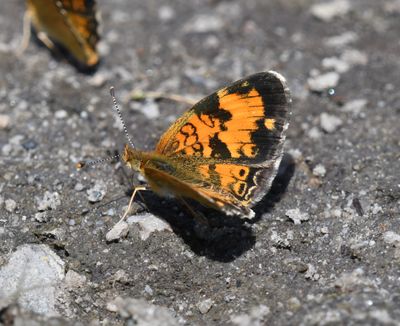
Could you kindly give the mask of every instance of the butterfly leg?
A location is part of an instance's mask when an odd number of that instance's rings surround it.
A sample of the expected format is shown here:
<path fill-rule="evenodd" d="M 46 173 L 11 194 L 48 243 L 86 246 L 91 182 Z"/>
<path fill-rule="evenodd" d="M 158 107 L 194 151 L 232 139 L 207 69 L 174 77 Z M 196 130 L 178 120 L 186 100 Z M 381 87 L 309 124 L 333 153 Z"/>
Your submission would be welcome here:
<path fill-rule="evenodd" d="M 203 225 L 209 226 L 209 223 L 207 219 L 200 213 L 193 210 L 193 209 L 187 202 L 183 197 L 179 196 L 180 197 L 177 197 L 188 210 L 195 220 L 199 223 Z"/>
<path fill-rule="evenodd" d="M 129 202 L 128 207 L 122 217 L 118 223 L 122 222 L 125 219 L 129 212 L 130 212 L 133 201 L 137 192 L 140 191 L 148 190 L 149 189 L 145 186 L 137 186 L 135 187 Z"/>

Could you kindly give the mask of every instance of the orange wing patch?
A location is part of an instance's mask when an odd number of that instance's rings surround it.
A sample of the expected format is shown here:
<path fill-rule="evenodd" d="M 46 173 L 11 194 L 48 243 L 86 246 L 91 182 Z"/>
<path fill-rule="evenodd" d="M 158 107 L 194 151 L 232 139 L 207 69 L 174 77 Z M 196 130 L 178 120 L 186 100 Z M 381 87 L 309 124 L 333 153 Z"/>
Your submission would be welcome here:
<path fill-rule="evenodd" d="M 238 158 L 242 157 L 253 158 L 258 154 L 258 149 L 252 138 L 252 133 L 259 129 L 257 121 L 264 120 L 264 107 L 262 98 L 255 88 L 251 88 L 247 93 L 231 93 L 229 88 L 224 88 L 215 94 L 218 107 L 196 113 L 196 108 L 190 115 L 180 128 L 173 127 L 164 134 L 156 149 L 159 152 L 166 154 L 178 153 L 183 155 L 222 158 Z M 208 105 L 200 102 L 199 105 Z M 171 133 L 176 133 L 172 137 Z M 268 125 L 271 126 L 271 120 Z"/>
<path fill-rule="evenodd" d="M 252 158 L 257 154 L 256 144 L 254 144 L 251 138 L 252 132 L 258 129 L 256 121 L 264 117 L 264 107 L 261 96 L 255 89 L 251 89 L 249 93 L 245 94 L 239 94 L 235 93 L 229 94 L 228 90 L 225 89 L 217 93 L 220 100 L 220 108 L 232 114 L 231 117 L 224 125 L 226 130 L 219 133 L 219 138 L 223 143 L 228 144 L 228 150 L 230 151 L 231 157 L 238 158 L 244 155 L 244 156 Z"/>

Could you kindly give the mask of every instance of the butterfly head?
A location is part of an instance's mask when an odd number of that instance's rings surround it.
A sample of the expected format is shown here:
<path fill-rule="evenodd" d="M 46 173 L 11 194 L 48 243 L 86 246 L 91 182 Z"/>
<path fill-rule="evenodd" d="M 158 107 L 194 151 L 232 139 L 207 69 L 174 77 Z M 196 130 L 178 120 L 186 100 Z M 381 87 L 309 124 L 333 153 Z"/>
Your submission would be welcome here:
<path fill-rule="evenodd" d="M 127 144 L 126 144 L 124 148 L 122 156 L 122 160 L 132 169 L 136 171 L 140 171 L 140 169 L 142 158 L 142 153 L 132 148 Z"/>

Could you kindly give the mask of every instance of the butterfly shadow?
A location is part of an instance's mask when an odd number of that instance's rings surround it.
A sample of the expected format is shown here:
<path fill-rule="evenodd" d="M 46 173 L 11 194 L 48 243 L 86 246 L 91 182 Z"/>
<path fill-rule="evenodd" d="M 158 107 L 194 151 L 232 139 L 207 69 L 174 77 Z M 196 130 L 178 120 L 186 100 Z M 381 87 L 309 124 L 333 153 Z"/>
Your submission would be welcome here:
<path fill-rule="evenodd" d="M 188 201 L 191 209 L 207 218 L 209 225 L 197 222 L 189 211 L 185 209 L 185 206 L 177 206 L 178 202 L 172 199 L 167 199 L 160 202 L 160 198 L 151 192 L 146 192 L 142 193 L 145 204 L 151 212 L 169 223 L 175 234 L 181 237 L 196 255 L 203 256 L 215 261 L 224 262 L 228 262 L 233 261 L 252 248 L 255 244 L 256 238 L 250 225 L 255 223 L 261 218 L 262 214 L 271 211 L 276 203 L 280 201 L 294 173 L 294 159 L 289 155 L 284 155 L 277 176 L 274 181 L 270 191 L 266 196 L 255 208 L 256 218 L 251 220 L 244 220 L 237 217 L 230 217 L 214 210 L 205 208 L 197 203 L 192 201 Z"/>

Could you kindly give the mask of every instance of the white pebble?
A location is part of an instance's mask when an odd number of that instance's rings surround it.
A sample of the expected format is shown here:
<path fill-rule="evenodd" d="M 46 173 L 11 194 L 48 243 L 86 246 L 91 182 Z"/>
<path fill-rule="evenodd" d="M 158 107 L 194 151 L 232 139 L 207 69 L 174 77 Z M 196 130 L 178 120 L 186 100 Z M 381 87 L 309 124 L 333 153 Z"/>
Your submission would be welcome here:
<path fill-rule="evenodd" d="M 343 73 L 347 72 L 350 68 L 350 65 L 346 62 L 336 57 L 327 57 L 329 58 L 324 58 L 322 61 L 322 66 L 326 69 L 333 69 L 337 72 L 339 73 Z"/>
<path fill-rule="evenodd" d="M 147 100 L 142 108 L 141 112 L 146 116 L 149 120 L 158 118 L 160 115 L 159 107 L 158 105 L 155 101 L 151 100 Z"/>
<path fill-rule="evenodd" d="M 158 16 L 161 21 L 167 22 L 172 20 L 175 16 L 175 12 L 173 8 L 169 6 L 163 5 L 165 6 L 161 6 L 158 11 Z"/>
<path fill-rule="evenodd" d="M 55 116 L 56 119 L 65 119 L 68 115 L 67 111 L 63 110 L 59 110 L 57 111 L 56 111 L 54 116 Z"/>
<path fill-rule="evenodd" d="M 207 299 L 198 303 L 197 306 L 199 310 L 202 314 L 205 314 L 210 310 L 214 303 L 211 299 Z"/>
<path fill-rule="evenodd" d="M 351 43 L 356 42 L 359 38 L 357 34 L 352 31 L 347 31 L 349 32 L 345 32 L 342 34 L 328 38 L 325 41 L 325 45 L 329 47 L 338 48 L 342 48 L 346 46 Z"/>
<path fill-rule="evenodd" d="M 360 114 L 366 106 L 368 102 L 367 99 L 356 99 L 346 103 L 342 108 L 343 111 L 346 112 L 350 112 L 356 115 Z"/>
<path fill-rule="evenodd" d="M 89 202 L 93 203 L 101 201 L 104 197 L 106 193 L 107 189 L 107 188 L 106 184 L 102 181 L 98 181 L 92 188 L 88 189 L 86 193 L 87 193 Z"/>
<path fill-rule="evenodd" d="M 128 224 L 138 223 L 140 236 L 142 240 L 146 240 L 150 235 L 152 233 L 156 231 L 164 231 L 164 230 L 172 232 L 172 230 L 169 224 L 150 213 L 145 213 L 145 214 L 130 216 L 127 220 Z"/>
<path fill-rule="evenodd" d="M 121 239 L 122 238 L 126 237 L 129 231 L 129 228 L 128 223 L 124 222 L 126 221 L 121 221 L 114 225 L 114 226 L 106 235 L 106 240 L 109 242 Z"/>
<path fill-rule="evenodd" d="M 345 0 L 335 0 L 330 2 L 314 4 L 311 8 L 311 14 L 315 17 L 325 22 L 331 22 L 334 18 L 339 16 L 343 16 L 348 13 L 351 8 L 350 3 Z"/>
<path fill-rule="evenodd" d="M 368 58 L 367 54 L 358 50 L 354 49 L 346 49 L 341 56 L 341 59 L 346 62 L 350 65 L 352 66 L 357 65 L 366 65 L 368 62 Z"/>
<path fill-rule="evenodd" d="M 5 209 L 9 212 L 11 213 L 15 211 L 17 207 L 17 203 L 14 200 L 10 199 L 6 199 L 8 200 L 5 200 Z"/>
<path fill-rule="evenodd" d="M 396 245 L 394 246 L 400 245 L 400 235 L 392 231 L 386 231 L 383 236 L 384 240 L 387 244 L 391 244 Z"/>
<path fill-rule="evenodd" d="M 285 215 L 295 223 L 293 224 L 301 224 L 302 221 L 306 221 L 309 220 L 310 217 L 308 213 L 303 213 L 297 208 L 295 209 L 291 209 L 286 211 Z"/>
<path fill-rule="evenodd" d="M 50 193 L 52 192 L 46 191 L 43 197 L 44 198 L 36 198 L 38 211 L 44 211 L 50 209 L 54 210 L 55 209 L 60 205 L 61 205 L 60 195 L 56 192 Z"/>
<path fill-rule="evenodd" d="M 320 116 L 320 123 L 321 127 L 325 132 L 330 133 L 331 133 L 337 130 L 343 123 L 341 119 L 335 116 L 328 114 L 324 112 Z"/>
<path fill-rule="evenodd" d="M 5 129 L 9 127 L 10 123 L 10 116 L 4 114 L 0 114 L 0 129 Z"/>
<path fill-rule="evenodd" d="M 321 92 L 327 89 L 336 87 L 339 81 L 340 77 L 340 75 L 336 72 L 329 72 L 324 74 L 315 76 L 316 77 L 310 77 L 307 81 L 309 88 L 313 91 L 317 92 Z"/>
<path fill-rule="evenodd" d="M 313 174 L 318 177 L 324 177 L 326 174 L 326 168 L 321 164 L 319 164 L 315 166 L 313 170 Z"/>

